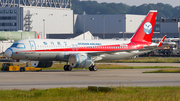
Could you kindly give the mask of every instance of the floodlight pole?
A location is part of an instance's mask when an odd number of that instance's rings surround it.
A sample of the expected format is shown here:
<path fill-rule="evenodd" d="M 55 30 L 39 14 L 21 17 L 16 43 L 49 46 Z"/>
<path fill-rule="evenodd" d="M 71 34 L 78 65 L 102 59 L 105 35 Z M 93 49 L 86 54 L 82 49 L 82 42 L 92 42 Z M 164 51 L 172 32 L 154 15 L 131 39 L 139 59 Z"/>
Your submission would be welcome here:
<path fill-rule="evenodd" d="M 84 15 L 83 20 L 84 26 L 84 30 L 83 39 L 85 39 L 85 19 L 86 17 Z"/>
<path fill-rule="evenodd" d="M 92 22 L 91 28 L 92 26 L 92 32 L 90 33 L 93 33 L 93 24 L 94 18 L 91 18 Z"/>

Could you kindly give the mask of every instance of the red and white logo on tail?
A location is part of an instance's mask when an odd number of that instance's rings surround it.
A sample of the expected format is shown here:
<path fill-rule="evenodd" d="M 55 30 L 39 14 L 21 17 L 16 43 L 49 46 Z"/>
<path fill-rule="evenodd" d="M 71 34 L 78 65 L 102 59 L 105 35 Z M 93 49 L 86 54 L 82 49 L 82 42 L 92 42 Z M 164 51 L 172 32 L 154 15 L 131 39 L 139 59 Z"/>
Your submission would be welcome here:
<path fill-rule="evenodd" d="M 154 29 L 155 23 L 157 12 L 157 10 L 150 10 L 144 21 L 142 23 L 134 35 L 131 39 L 131 42 L 151 42 L 152 40 L 153 33 Z"/>

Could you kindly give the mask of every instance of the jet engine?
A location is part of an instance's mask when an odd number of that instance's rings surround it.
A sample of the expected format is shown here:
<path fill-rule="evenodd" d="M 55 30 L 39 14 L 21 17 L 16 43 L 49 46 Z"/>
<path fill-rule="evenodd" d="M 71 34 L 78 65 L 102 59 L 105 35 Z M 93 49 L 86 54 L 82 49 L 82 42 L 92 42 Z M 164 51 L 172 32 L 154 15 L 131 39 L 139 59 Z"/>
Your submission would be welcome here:
<path fill-rule="evenodd" d="M 75 68 L 83 68 L 90 67 L 90 66 L 92 62 L 91 58 L 86 54 L 73 54 L 69 56 L 69 61 L 70 67 Z"/>
<path fill-rule="evenodd" d="M 34 67 L 38 67 L 45 68 L 50 67 L 54 64 L 53 63 L 52 61 L 31 61 L 32 66 Z"/>

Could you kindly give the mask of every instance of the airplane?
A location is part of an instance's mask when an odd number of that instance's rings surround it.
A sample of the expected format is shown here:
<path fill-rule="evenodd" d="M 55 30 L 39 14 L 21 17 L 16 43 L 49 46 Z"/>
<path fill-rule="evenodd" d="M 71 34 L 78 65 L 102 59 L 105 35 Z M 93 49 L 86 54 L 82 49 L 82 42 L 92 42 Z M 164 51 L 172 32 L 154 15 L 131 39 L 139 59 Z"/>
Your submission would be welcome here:
<path fill-rule="evenodd" d="M 53 63 L 53 61 L 64 61 L 68 64 L 64 66 L 64 70 L 67 71 L 71 71 L 73 67 L 74 68 L 89 68 L 90 71 L 97 71 L 98 67 L 95 64 L 96 61 L 106 61 L 119 60 L 121 59 L 133 57 L 142 54 L 146 53 L 155 49 L 162 46 L 162 43 L 166 37 L 165 35 L 159 43 L 151 43 L 152 39 L 155 23 L 157 12 L 157 10 L 150 10 L 146 17 L 135 33 L 132 37 L 131 39 L 122 41 L 118 40 L 86 40 L 64 39 L 26 39 L 20 40 L 16 42 L 10 47 L 5 51 L 5 55 L 8 57 L 18 60 L 27 60 L 31 61 L 32 66 L 37 67 L 45 68 L 47 67 L 51 67 Z"/>

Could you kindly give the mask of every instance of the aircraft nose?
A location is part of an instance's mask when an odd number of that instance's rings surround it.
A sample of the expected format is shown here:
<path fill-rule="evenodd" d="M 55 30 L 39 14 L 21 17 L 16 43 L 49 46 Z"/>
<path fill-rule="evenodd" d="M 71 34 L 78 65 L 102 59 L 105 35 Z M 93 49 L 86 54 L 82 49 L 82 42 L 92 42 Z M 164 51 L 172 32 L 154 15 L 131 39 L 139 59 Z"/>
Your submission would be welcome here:
<path fill-rule="evenodd" d="M 7 50 L 6 48 L 5 55 L 5 56 L 10 57 L 11 57 L 13 53 L 12 49 L 8 48 Z"/>

